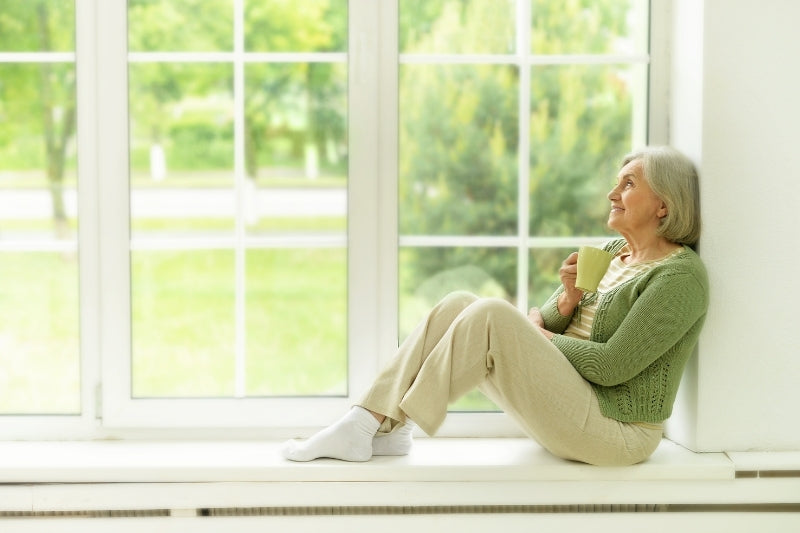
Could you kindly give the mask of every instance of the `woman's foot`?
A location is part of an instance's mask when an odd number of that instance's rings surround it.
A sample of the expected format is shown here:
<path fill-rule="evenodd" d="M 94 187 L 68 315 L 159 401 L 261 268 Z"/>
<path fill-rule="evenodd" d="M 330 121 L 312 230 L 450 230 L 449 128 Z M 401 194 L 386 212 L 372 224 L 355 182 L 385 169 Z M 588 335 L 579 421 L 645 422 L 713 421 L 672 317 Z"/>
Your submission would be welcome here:
<path fill-rule="evenodd" d="M 373 439 L 381 423 L 367 410 L 357 406 L 348 411 L 340 420 L 304 441 L 291 440 L 284 444 L 281 453 L 286 459 L 303 462 L 324 457 L 356 462 L 368 461 L 373 454 Z"/>
<path fill-rule="evenodd" d="M 378 456 L 386 456 L 407 455 L 412 447 L 413 441 L 412 431 L 415 425 L 409 419 L 404 425 L 397 428 L 393 431 L 389 433 L 376 435 L 372 440 L 372 454 Z"/>

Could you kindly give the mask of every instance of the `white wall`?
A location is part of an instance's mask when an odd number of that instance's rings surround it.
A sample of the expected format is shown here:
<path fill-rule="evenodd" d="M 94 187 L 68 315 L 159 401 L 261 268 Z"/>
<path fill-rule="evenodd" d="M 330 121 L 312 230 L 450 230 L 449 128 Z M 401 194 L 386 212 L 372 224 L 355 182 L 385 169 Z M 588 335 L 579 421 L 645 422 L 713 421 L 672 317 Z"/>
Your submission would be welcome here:
<path fill-rule="evenodd" d="M 769 449 L 774 450 L 800 450 L 800 249 L 800 169 L 800 61 L 797 54 L 800 49 L 800 3 L 795 0 L 673 0 L 672 61 L 673 66 L 670 111 L 670 142 L 697 161 L 701 175 L 704 230 L 699 250 L 710 272 L 711 305 L 696 357 L 689 363 L 675 411 L 666 431 L 669 437 L 697 451 Z"/>

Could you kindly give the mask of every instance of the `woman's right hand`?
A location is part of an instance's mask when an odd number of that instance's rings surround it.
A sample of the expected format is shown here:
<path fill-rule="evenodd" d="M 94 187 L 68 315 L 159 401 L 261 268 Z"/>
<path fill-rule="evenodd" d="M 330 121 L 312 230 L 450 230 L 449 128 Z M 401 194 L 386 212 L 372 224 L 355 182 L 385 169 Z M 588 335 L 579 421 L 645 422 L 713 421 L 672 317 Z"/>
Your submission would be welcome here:
<path fill-rule="evenodd" d="M 558 305 L 559 313 L 563 316 L 570 316 L 579 303 L 583 295 L 583 291 L 575 287 L 577 275 L 577 266 L 578 252 L 573 252 L 563 261 L 559 271 L 559 277 L 565 289 L 563 293 L 559 296 Z"/>

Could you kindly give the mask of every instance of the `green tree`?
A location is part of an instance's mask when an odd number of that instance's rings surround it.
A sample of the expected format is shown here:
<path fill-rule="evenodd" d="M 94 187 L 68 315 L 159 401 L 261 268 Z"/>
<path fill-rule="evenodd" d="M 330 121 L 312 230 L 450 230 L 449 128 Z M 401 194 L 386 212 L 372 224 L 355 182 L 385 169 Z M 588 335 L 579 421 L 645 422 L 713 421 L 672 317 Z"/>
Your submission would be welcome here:
<path fill-rule="evenodd" d="M 4 68 L 6 75 L 0 82 L 0 112 L 4 117 L 0 135 L 13 144 L 23 145 L 26 139 L 33 137 L 41 139 L 41 150 L 28 160 L 16 160 L 27 168 L 44 168 L 51 197 L 55 232 L 59 237 L 67 234 L 68 224 L 63 195 L 64 179 L 69 153 L 69 148 L 74 139 L 76 127 L 75 73 L 73 64 L 60 64 L 41 62 L 36 65 L 37 74 L 27 65 L 10 65 Z M 74 14 L 71 2 L 57 2 L 45 0 L 35 0 L 28 2 L 6 2 L 0 15 L 0 51 L 68 51 L 74 49 L 73 26 Z"/>
<path fill-rule="evenodd" d="M 153 145 L 195 141 L 196 149 L 172 147 L 180 168 L 229 168 L 232 161 L 233 65 L 157 63 L 131 65 L 131 103 L 135 129 Z M 346 120 L 346 79 L 340 66 L 323 63 L 270 63 L 248 62 L 245 68 L 245 163 L 247 175 L 255 179 L 260 165 L 273 164 L 271 144 L 291 142 L 291 157 L 301 161 L 310 146 L 316 153 L 326 153 L 332 139 L 343 139 Z M 233 3 L 229 0 L 129 0 L 129 47 L 133 52 L 176 51 L 199 52 L 231 52 L 234 48 L 233 21 Z M 344 52 L 346 48 L 347 0 L 245 1 L 244 48 L 246 52 Z M 175 118 L 170 110 L 185 109 L 192 100 L 208 103 L 206 117 Z M 208 141 L 223 146 L 230 152 L 228 159 L 220 158 L 220 150 L 209 149 Z M 227 112 L 214 108 L 220 103 L 227 108 Z M 343 143 L 339 143 L 337 155 L 343 151 Z M 231 135 L 219 132 L 228 129 Z"/>
<path fill-rule="evenodd" d="M 290 154 L 301 161 L 308 154 L 327 154 L 326 146 L 345 138 L 346 120 L 346 77 L 338 65 L 312 62 L 287 65 L 254 65 L 247 70 L 246 129 L 246 164 L 248 176 L 255 179 L 260 165 L 277 163 L 271 157 L 270 144 L 289 138 L 292 145 Z M 309 0 L 302 2 L 290 0 L 274 0 L 269 2 L 251 1 L 245 5 L 245 49 L 249 52 L 345 52 L 347 47 L 347 0 Z M 334 150 L 332 163 L 340 163 L 339 168 L 343 168 L 344 161 L 337 158 L 346 149 L 341 141 Z M 306 174 L 313 174 L 313 169 L 307 169 Z"/>
<path fill-rule="evenodd" d="M 513 235 L 517 233 L 518 75 L 517 67 L 484 65 L 406 65 L 401 72 L 401 98 L 400 229 L 403 234 L 466 235 Z M 541 236 L 606 235 L 607 192 L 618 160 L 631 146 L 631 98 L 626 80 L 628 68 L 615 65 L 532 66 L 530 130 L 530 235 Z M 532 49 L 537 53 L 596 53 L 613 51 L 617 42 L 626 36 L 629 2 L 617 0 L 535 1 L 532 7 Z M 406 52 L 497 53 L 514 23 L 510 10 L 495 10 L 496 2 L 441 0 L 424 9 L 418 29 L 407 21 L 401 25 L 401 41 Z M 470 264 L 480 265 L 511 294 L 516 293 L 517 270 L 513 254 L 500 254 L 491 249 L 431 249 L 413 250 L 414 279 L 417 284 L 442 270 Z M 544 251 L 532 260 L 534 268 L 555 273 L 555 255 Z M 406 0 L 401 3 L 402 13 L 414 1 Z"/>
<path fill-rule="evenodd" d="M 518 73 L 513 67 L 492 65 L 404 65 L 401 71 L 400 104 L 400 230 L 402 234 L 445 235 L 513 235 L 516 231 L 517 193 L 516 146 L 518 142 L 517 93 Z M 401 2 L 401 41 L 405 53 L 437 52 L 442 53 L 497 53 L 497 40 L 477 38 L 484 35 L 504 35 L 513 25 L 512 13 L 485 2 L 450 2 L 423 7 Z M 477 265 L 503 283 L 503 287 L 513 294 L 516 275 L 515 263 L 505 254 L 486 248 L 427 248 L 413 252 L 414 274 L 409 286 L 417 286 L 440 271 L 459 268 L 465 265 Z M 417 30 L 408 21 L 417 19 L 419 12 L 424 16 Z"/>
<path fill-rule="evenodd" d="M 166 151 L 172 154 L 170 165 L 180 168 L 231 168 L 233 159 L 232 148 L 228 143 L 227 157 L 218 157 L 213 145 L 225 137 L 226 126 L 232 138 L 232 67 L 210 63 L 190 64 L 169 62 L 133 63 L 129 69 L 131 120 L 135 134 L 134 139 L 147 139 L 148 156 Z M 225 52 L 233 49 L 233 8 L 230 0 L 129 0 L 128 5 L 128 49 L 133 52 Z M 225 102 L 227 119 L 211 125 L 209 117 L 199 117 L 173 112 L 188 102 L 213 98 Z M 140 164 L 137 157 L 132 157 L 134 165 Z"/>

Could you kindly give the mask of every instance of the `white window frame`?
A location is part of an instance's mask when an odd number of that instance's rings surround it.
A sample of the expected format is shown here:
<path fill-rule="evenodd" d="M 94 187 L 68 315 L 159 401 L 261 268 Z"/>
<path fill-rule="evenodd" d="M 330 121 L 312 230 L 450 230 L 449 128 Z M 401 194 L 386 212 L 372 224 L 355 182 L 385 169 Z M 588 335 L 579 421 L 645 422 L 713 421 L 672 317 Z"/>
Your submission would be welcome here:
<path fill-rule="evenodd" d="M 349 0 L 348 100 L 349 104 L 348 249 L 348 396 L 337 398 L 131 399 L 130 234 L 129 217 L 118 215 L 129 211 L 128 168 L 127 5 L 125 0 L 75 0 L 78 125 L 79 219 L 82 412 L 76 416 L 1 416 L 0 438 L 83 438 L 161 436 L 204 437 L 218 435 L 218 428 L 226 428 L 226 436 L 287 436 L 303 428 L 324 426 L 344 412 L 365 391 L 381 366 L 396 352 L 398 333 L 398 246 L 443 246 L 462 245 L 517 247 L 520 267 L 518 300 L 521 308 L 527 307 L 527 267 L 530 248 L 577 245 L 578 239 L 535 239 L 528 236 L 527 223 L 521 221 L 517 237 L 437 238 L 399 235 L 397 222 L 398 160 L 398 63 L 449 59 L 401 57 L 398 52 L 398 0 Z M 663 143 L 667 138 L 669 0 L 651 0 L 650 13 L 649 97 L 640 110 L 648 114 L 647 136 L 651 143 Z M 439 434 L 447 436 L 506 436 L 520 433 L 502 413 L 451 413 Z M 530 68 L 521 68 L 520 97 L 520 116 L 529 116 Z M 520 39 L 529 33 L 529 2 L 520 2 Z M 519 155 L 520 190 L 527 190 L 527 147 Z M 527 44 L 520 55 L 500 60 L 522 65 L 531 60 Z M 520 194 L 522 216 L 527 213 L 527 194 Z M 473 62 L 482 58 L 458 57 L 449 60 Z M 241 154 L 236 154 L 237 175 L 241 172 Z M 525 146 L 529 139 L 525 133 L 519 141 Z M 242 0 L 233 0 L 240 10 Z"/>

